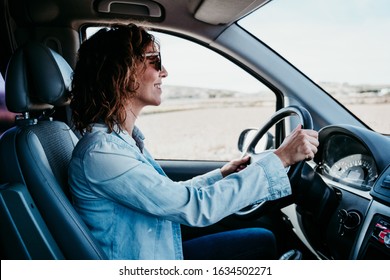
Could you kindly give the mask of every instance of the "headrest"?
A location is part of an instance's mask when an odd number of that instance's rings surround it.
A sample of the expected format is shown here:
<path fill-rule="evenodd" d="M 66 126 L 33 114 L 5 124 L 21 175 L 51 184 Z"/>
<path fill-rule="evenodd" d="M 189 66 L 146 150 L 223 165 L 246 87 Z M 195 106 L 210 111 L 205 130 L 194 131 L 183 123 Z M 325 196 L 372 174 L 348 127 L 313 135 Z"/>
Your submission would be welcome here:
<path fill-rule="evenodd" d="M 20 113 L 50 109 L 55 106 L 65 106 L 69 101 L 69 92 L 73 70 L 63 57 L 44 45 L 37 42 L 30 42 L 17 50 L 12 56 L 7 69 L 5 80 L 5 86 L 6 104 L 9 111 L 16 113 Z"/>

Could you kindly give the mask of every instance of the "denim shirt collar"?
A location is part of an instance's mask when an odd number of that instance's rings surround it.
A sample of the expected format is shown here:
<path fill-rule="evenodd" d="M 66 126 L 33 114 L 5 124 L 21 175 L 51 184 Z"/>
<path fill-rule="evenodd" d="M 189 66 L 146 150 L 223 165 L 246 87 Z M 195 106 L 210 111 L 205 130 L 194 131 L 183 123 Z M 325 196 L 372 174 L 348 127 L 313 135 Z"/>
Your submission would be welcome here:
<path fill-rule="evenodd" d="M 115 134 L 129 144 L 133 146 L 135 146 L 139 148 L 142 154 L 144 147 L 144 140 L 145 138 L 143 134 L 140 129 L 136 126 L 134 126 L 131 137 L 129 134 L 126 130 L 120 130 L 115 124 L 113 132 Z M 101 131 L 108 132 L 108 128 L 106 124 L 102 123 L 94 123 L 92 127 L 92 132 L 97 131 Z"/>

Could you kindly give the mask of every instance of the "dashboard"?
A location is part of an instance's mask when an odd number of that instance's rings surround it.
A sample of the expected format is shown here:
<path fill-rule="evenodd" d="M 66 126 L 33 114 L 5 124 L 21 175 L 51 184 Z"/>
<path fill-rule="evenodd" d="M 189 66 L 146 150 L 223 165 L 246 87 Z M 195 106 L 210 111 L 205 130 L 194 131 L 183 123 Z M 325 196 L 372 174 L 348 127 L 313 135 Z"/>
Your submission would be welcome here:
<path fill-rule="evenodd" d="M 319 148 L 314 160 L 310 164 L 312 170 L 303 175 L 302 184 L 311 185 L 305 189 L 310 192 L 306 197 L 317 200 L 311 207 L 304 207 L 305 203 L 297 206 L 297 214 L 299 222 L 299 226 L 315 253 L 323 259 L 390 259 L 390 138 L 367 129 L 346 125 L 324 127 L 319 132 Z"/>
<path fill-rule="evenodd" d="M 358 189 L 365 190 L 370 190 L 374 184 L 378 176 L 378 169 L 374 158 L 368 148 L 355 138 L 344 134 L 337 133 L 333 135 L 330 135 L 328 139 L 326 139 L 323 149 L 322 159 L 320 163 L 319 172 L 334 181 L 339 182 Z"/>

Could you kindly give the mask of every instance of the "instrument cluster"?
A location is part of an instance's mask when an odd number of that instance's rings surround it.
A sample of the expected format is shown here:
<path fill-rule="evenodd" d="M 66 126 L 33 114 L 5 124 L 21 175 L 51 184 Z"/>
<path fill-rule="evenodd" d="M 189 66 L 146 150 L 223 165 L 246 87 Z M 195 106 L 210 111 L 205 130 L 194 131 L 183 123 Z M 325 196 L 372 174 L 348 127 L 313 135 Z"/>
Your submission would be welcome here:
<path fill-rule="evenodd" d="M 331 179 L 331 180 L 339 182 L 361 190 L 370 190 L 378 176 L 378 173 L 375 161 L 368 150 L 357 140 L 347 135 L 339 134 L 334 134 L 329 137 L 324 145 L 322 160 L 320 164 L 321 173 Z"/>

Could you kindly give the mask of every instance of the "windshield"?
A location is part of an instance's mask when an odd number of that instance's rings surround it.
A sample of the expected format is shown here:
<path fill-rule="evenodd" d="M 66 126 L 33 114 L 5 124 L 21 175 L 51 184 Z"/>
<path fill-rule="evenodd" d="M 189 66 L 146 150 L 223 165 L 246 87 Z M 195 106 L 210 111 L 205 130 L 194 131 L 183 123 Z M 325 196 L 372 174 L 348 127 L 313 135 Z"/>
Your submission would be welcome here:
<path fill-rule="evenodd" d="M 389 34 L 390 26 L 390 2 L 386 0 L 331 0 L 323 1 L 301 0 L 274 0 L 242 20 L 238 23 L 273 49 L 294 65 L 352 112 L 372 129 L 382 133 L 390 134 L 390 38 Z"/>

